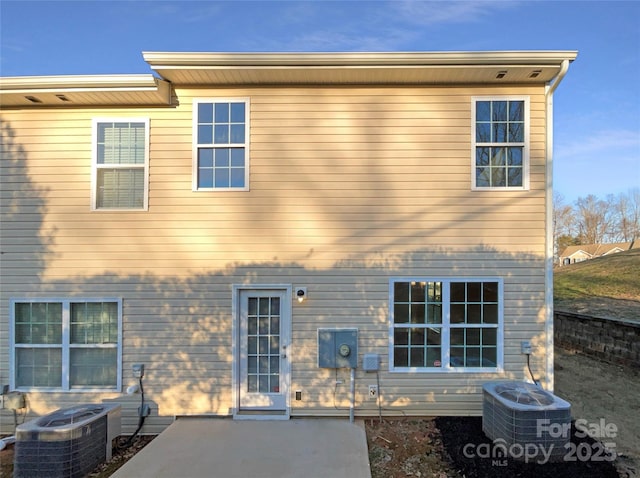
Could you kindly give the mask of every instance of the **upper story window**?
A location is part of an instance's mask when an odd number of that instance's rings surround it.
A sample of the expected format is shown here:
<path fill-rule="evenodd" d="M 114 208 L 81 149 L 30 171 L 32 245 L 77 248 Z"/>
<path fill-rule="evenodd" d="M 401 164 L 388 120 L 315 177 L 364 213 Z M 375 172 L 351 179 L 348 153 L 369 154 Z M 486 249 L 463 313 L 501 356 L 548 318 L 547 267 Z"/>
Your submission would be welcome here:
<path fill-rule="evenodd" d="M 389 362 L 391 371 L 412 372 L 478 372 L 497 371 L 502 368 L 502 350 L 503 296 L 501 279 L 446 279 L 419 278 L 415 279 L 392 279 L 390 285 L 390 338 Z"/>
<path fill-rule="evenodd" d="M 528 171 L 529 161 L 529 99 L 524 97 L 493 97 L 489 98 L 477 97 L 472 99 L 473 133 L 472 163 L 473 167 L 472 182 L 472 189 L 528 189 L 529 185 Z"/>
<path fill-rule="evenodd" d="M 123 210 L 148 210 L 148 192 L 149 122 L 148 118 L 101 118 L 94 120 L 93 130 L 92 209 Z"/>
<path fill-rule="evenodd" d="M 193 190 L 248 190 L 249 168 L 249 99 L 239 99 L 194 99 L 194 141 Z"/>
<path fill-rule="evenodd" d="M 11 300 L 11 320 L 10 324 L 11 350 L 10 366 L 11 370 L 11 388 L 25 390 L 72 390 L 76 391 L 117 390 L 121 388 L 120 358 L 122 311 L 122 304 L 120 299 L 27 300 Z"/>

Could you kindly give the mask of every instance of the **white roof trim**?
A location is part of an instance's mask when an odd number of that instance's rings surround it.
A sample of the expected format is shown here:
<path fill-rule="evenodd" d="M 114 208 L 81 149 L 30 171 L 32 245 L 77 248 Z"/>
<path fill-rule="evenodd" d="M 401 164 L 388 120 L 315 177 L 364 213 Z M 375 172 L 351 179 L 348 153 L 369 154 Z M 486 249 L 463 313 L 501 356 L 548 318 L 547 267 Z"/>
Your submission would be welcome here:
<path fill-rule="evenodd" d="M 562 256 L 565 257 L 572 257 L 579 254 L 585 255 L 591 257 L 593 257 L 593 254 L 587 252 L 581 249 L 574 252 L 567 256 Z"/>
<path fill-rule="evenodd" d="M 480 51 L 473 52 L 279 53 L 143 52 L 143 58 L 162 78 L 150 74 L 11 77 L 0 78 L 0 106 L 7 108 L 41 107 L 116 106 L 134 107 L 141 106 L 172 106 L 172 85 L 212 85 L 357 84 L 395 85 L 404 84 L 537 84 L 551 82 L 565 61 L 573 61 L 577 56 L 577 51 Z"/>
<path fill-rule="evenodd" d="M 162 67 L 166 65 L 177 66 L 349 66 L 353 67 L 364 66 L 397 66 L 401 65 L 420 66 L 442 66 L 495 65 L 519 65 L 532 64 L 560 66 L 563 60 L 573 61 L 577 56 L 577 51 L 497 51 L 467 52 L 454 51 L 450 52 L 406 52 L 370 53 L 218 53 L 196 52 L 143 52 L 143 58 L 153 68 Z"/>
<path fill-rule="evenodd" d="M 221 85 L 392 85 L 410 84 L 431 85 L 482 84 L 547 84 L 557 76 L 563 65 L 577 57 L 576 51 L 494 51 L 490 52 L 399 52 L 377 53 L 223 53 L 191 52 L 143 52 L 143 58 L 160 76 L 176 85 L 186 86 Z"/>
<path fill-rule="evenodd" d="M 91 75 L 12 77 L 0 77 L 0 104 L 4 107 L 17 107 L 38 105 L 43 106 L 118 105 L 124 106 L 133 105 L 167 106 L 171 104 L 171 87 L 170 83 L 151 74 L 139 75 Z"/>
<path fill-rule="evenodd" d="M 142 74 L 140 75 L 79 75 L 6 77 L 0 77 L 0 91 L 8 91 L 17 92 L 26 91 L 30 92 L 39 91 L 67 91 L 78 90 L 87 91 L 92 90 L 125 89 L 129 90 L 134 89 L 157 89 L 158 82 L 163 81 L 150 74 Z"/>

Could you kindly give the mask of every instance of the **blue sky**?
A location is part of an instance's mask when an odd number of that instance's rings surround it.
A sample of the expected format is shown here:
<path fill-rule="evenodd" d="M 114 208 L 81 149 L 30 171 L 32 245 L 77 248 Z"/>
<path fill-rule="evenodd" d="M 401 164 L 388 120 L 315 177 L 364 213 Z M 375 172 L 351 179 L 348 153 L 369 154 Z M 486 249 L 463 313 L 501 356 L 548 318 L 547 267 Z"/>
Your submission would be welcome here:
<path fill-rule="evenodd" d="M 284 1 L 115 1 L 55 1 L 1 0 L 0 5 L 0 76 L 79 74 L 145 73 L 152 72 L 142 58 L 141 51 L 213 51 L 228 52 L 261 51 L 460 51 L 495 50 L 579 50 L 579 55 L 555 95 L 555 189 L 565 196 L 566 203 L 592 193 L 601 198 L 640 186 L 640 2 L 636 1 L 400 1 L 306 2 Z"/>

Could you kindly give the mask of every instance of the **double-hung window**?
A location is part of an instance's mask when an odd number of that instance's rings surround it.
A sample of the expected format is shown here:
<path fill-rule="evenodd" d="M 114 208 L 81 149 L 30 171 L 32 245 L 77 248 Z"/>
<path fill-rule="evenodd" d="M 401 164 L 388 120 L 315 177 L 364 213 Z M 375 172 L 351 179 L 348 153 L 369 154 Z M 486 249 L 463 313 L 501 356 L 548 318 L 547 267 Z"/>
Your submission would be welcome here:
<path fill-rule="evenodd" d="M 514 189 L 519 190 L 528 189 L 529 185 L 528 171 L 529 167 L 529 100 L 525 97 L 488 97 L 474 97 L 472 101 L 472 116 L 473 120 L 472 131 L 473 144 L 472 151 L 472 189 Z"/>
<path fill-rule="evenodd" d="M 35 300 L 11 300 L 11 388 L 22 390 L 62 390 L 85 391 L 106 390 L 113 391 L 121 389 L 120 359 L 122 316 L 122 304 L 120 299 L 93 300 Z"/>
<path fill-rule="evenodd" d="M 392 371 L 423 371 L 427 372 L 468 371 L 499 371 L 502 367 L 502 316 L 503 288 L 502 279 L 443 279 L 423 278 L 409 279 L 400 278 L 390 280 L 390 339 L 389 362 Z"/>
<path fill-rule="evenodd" d="M 93 121 L 93 161 L 92 184 L 92 210 L 148 210 L 148 192 L 149 122 L 148 118 L 98 118 Z"/>
<path fill-rule="evenodd" d="M 193 189 L 213 191 L 224 190 L 248 190 L 249 172 L 249 99 L 239 99 L 196 99 L 193 104 L 194 112 L 193 122 L 194 140 Z"/>

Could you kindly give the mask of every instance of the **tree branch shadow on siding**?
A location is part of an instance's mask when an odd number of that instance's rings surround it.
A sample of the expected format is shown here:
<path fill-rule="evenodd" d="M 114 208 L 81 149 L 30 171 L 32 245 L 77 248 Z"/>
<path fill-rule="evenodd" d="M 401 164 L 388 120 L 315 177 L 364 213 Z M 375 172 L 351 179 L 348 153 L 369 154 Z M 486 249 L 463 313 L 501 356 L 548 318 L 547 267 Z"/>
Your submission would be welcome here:
<path fill-rule="evenodd" d="M 344 413 L 348 406 L 348 371 L 337 372 L 345 385 L 334 388 L 334 370 L 317 369 L 316 328 L 359 325 L 360 353 L 378 353 L 381 357 L 381 391 L 387 383 L 402 382 L 401 375 L 390 376 L 384 372 L 388 367 L 388 276 L 406 276 L 403 268 L 390 265 L 376 267 L 358 260 L 349 265 L 362 272 L 362 276 L 354 278 L 353 288 L 331 288 L 331 271 L 308 270 L 298 264 L 245 264 L 229 268 L 223 273 L 197 274 L 188 278 L 159 278 L 152 275 L 102 275 L 49 282 L 40 286 L 43 296 L 59 295 L 61 290 L 71 296 L 94 296 L 103 288 L 123 299 L 123 387 L 136 381 L 130 376 L 131 363 L 146 363 L 145 389 L 148 397 L 157 403 L 161 415 L 213 413 L 227 415 L 231 404 L 232 336 L 232 284 L 251 284 L 288 283 L 295 270 L 295 280 L 310 286 L 308 303 L 292 305 L 293 332 L 290 352 L 292 359 L 292 390 L 301 389 L 315 408 L 323 409 L 325 414 Z M 381 395 L 386 410 L 401 414 L 410 411 L 433 407 L 436 400 L 446 400 L 446 394 L 477 394 L 480 382 L 496 378 L 495 374 L 461 375 L 423 374 L 402 385 L 389 385 L 394 392 Z M 540 317 L 529 317 L 519 312 L 520 304 L 510 300 L 505 305 L 505 360 L 509 365 L 504 376 L 524 378 L 524 361 L 521 375 L 512 362 L 520 360 L 519 339 L 532 339 L 535 350 L 545 346 L 540 336 L 531 338 L 526 331 L 513 332 L 510 327 L 519 322 L 536 322 Z M 460 272 L 462 264 L 446 251 L 422 250 L 396 256 L 391 262 L 408 263 L 419 259 L 427 272 L 431 261 L 440 270 L 444 261 Z M 373 379 L 358 371 L 358 405 L 376 414 L 362 387 Z M 476 265 L 471 276 L 499 276 L 493 260 L 487 260 L 483 266 Z M 460 379 L 455 386 L 428 385 L 436 379 Z M 464 414 L 465 407 L 480 404 L 476 398 L 469 398 L 467 404 L 454 405 L 457 414 Z M 425 394 L 416 392 L 417 381 L 424 381 Z M 487 248 L 475 248 L 472 253 L 496 253 Z M 505 276 L 506 289 L 519 288 Z M 385 277 L 380 284 L 374 284 L 373 276 Z M 543 365 L 538 362 L 537 377 L 542 374 Z M 515 258 L 498 255 L 498 260 Z"/>
<path fill-rule="evenodd" d="M 418 247 L 409 252 L 396 252 L 403 240 L 390 235 L 386 245 L 366 248 L 334 262 L 333 266 L 322 269 L 312 266 L 313 261 L 229 263 L 226 267 L 186 276 L 160 276 L 147 272 L 128 274 L 112 272 L 55 279 L 46 278 L 44 273 L 54 253 L 55 230 L 47 236 L 42 229 L 49 189 L 30 182 L 24 148 L 17 144 L 9 124 L 2 123 L 3 183 L 9 185 L 8 203 L 3 204 L 3 284 L 8 278 L 20 277 L 25 280 L 3 290 L 3 316 L 8 323 L 8 299 L 14 297 L 121 297 L 123 301 L 123 389 L 134 382 L 131 372 L 131 363 L 145 363 L 145 391 L 148 399 L 158 404 L 158 414 L 169 419 L 176 414 L 228 414 L 231 403 L 232 337 L 232 284 L 291 284 L 309 286 L 309 300 L 303 305 L 292 304 L 292 390 L 301 389 L 309 399 L 301 402 L 301 410 L 309 404 L 321 414 L 347 414 L 348 382 L 337 391 L 334 385 L 334 372 L 316 367 L 316 329 L 321 326 L 342 326 L 367 323 L 367 327 L 360 327 L 360 354 L 373 351 L 381 356 L 381 398 L 386 412 L 400 414 L 439 408 L 435 401 L 447 401 L 447 395 L 468 394 L 465 399 L 452 402 L 455 414 L 476 413 L 479 403 L 478 393 L 481 381 L 496 378 L 495 374 L 469 375 L 422 374 L 418 375 L 388 374 L 388 279 L 393 276 L 415 276 L 504 277 L 507 300 L 505 304 L 505 361 L 511 364 L 503 377 L 524 378 L 525 362 L 520 368 L 519 339 L 532 339 L 535 346 L 543 347 L 543 337 L 521 337 L 522 332 L 511 332 L 511 326 L 520 322 L 541 322 L 544 291 L 538 280 L 528 280 L 530 267 L 544 260 L 534 253 L 504 251 L 488 245 L 477 245 L 459 250 L 440 247 Z M 357 409 L 359 414 L 376 415 L 375 403 L 367 400 L 366 377 L 358 371 Z M 351 288 L 335 282 L 336 272 L 353 272 Z M 47 394 L 41 398 L 57 408 L 56 403 L 70 399 L 70 394 Z M 426 209 L 422 212 L 401 219 L 406 225 L 425 221 Z M 522 276 L 500 275 L 499 262 L 510 264 L 511 271 L 522 271 Z M 430 231 L 421 227 L 410 239 L 416 246 Z M 397 219 L 380 221 L 375 227 L 391 230 L 399 224 Z M 117 398 L 119 394 L 94 394 L 92 399 Z M 469 219 L 472 213 L 457 215 L 451 222 Z M 350 241 L 367 233 L 361 229 L 354 231 Z M 71 395 L 79 401 L 87 401 L 88 394 Z M 454 381 L 455 385 L 430 385 L 439 378 L 445 384 Z M 423 381 L 425 392 L 416 391 L 416 383 Z M 1 381 L 9 380 L 4 366 Z M 527 309 L 537 310 L 535 314 L 522 312 Z"/>
<path fill-rule="evenodd" d="M 42 232 L 43 217 L 47 214 L 46 199 L 49 190 L 32 182 L 28 171 L 27 154 L 23 146 L 17 142 L 14 130 L 9 123 L 0 119 L 0 131 L 2 188 L 0 190 L 2 218 L 2 240 L 0 244 L 0 258 L 2 262 L 2 275 L 6 277 L 24 277 L 32 274 L 27 271 L 34 271 L 37 275 L 44 269 L 52 251 L 54 230 L 49 237 Z M 18 284 L 3 282 L 3 289 L 13 290 Z M 28 279 L 21 286 L 28 286 Z"/>

